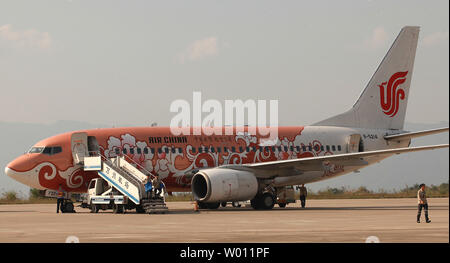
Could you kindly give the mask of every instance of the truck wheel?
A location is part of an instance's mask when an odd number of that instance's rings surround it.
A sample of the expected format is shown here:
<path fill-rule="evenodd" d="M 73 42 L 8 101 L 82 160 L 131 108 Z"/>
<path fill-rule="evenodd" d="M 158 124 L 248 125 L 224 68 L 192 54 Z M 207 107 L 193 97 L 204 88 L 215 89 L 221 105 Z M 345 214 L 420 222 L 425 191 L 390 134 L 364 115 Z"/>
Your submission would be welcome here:
<path fill-rule="evenodd" d="M 98 213 L 99 211 L 99 206 L 95 204 L 91 204 L 91 213 Z"/>
<path fill-rule="evenodd" d="M 114 204 L 113 207 L 113 214 L 117 214 L 118 212 L 118 205 Z"/>
<path fill-rule="evenodd" d="M 232 202 L 232 206 L 235 207 L 241 207 L 241 203 L 240 205 L 239 202 Z"/>
<path fill-rule="evenodd" d="M 123 205 L 118 205 L 117 209 L 117 213 L 123 214 L 125 209 L 124 209 Z"/>

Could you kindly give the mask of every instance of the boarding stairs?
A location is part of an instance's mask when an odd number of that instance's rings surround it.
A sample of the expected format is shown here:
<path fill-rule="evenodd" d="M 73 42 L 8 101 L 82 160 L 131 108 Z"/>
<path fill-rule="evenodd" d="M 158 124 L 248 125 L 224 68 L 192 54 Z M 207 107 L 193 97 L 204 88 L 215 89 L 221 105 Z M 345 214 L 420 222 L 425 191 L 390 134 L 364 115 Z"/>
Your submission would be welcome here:
<path fill-rule="evenodd" d="M 153 175 L 126 155 L 108 158 L 96 152 L 94 156 L 84 157 L 84 171 L 96 171 L 98 175 L 110 184 L 114 188 L 134 203 L 139 211 L 147 213 L 163 213 L 168 210 L 165 201 L 164 192 L 158 197 L 148 199 L 146 195 L 144 185 L 147 175 Z"/>

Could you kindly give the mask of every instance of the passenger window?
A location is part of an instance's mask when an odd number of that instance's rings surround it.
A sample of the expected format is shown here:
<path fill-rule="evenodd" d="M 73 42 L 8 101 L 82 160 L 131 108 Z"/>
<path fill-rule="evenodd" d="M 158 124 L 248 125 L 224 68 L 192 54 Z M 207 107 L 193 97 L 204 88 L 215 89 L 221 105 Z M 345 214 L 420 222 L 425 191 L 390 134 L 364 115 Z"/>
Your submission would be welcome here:
<path fill-rule="evenodd" d="M 204 150 L 205 153 L 208 153 L 209 149 L 208 147 L 205 147 Z"/>
<path fill-rule="evenodd" d="M 169 152 L 169 148 L 165 148 L 165 153 L 168 154 Z"/>
<path fill-rule="evenodd" d="M 324 151 L 324 146 L 322 144 L 320 147 L 321 151 Z"/>
<path fill-rule="evenodd" d="M 144 154 L 148 154 L 148 148 L 146 146 L 144 149 Z"/>
<path fill-rule="evenodd" d="M 294 152 L 292 151 L 294 151 L 294 147 L 292 146 L 290 146 L 290 151 Z"/>
<path fill-rule="evenodd" d="M 228 152 L 228 148 L 226 147 L 224 147 L 224 152 Z"/>
<path fill-rule="evenodd" d="M 296 151 L 299 152 L 300 152 L 300 146 L 296 146 Z"/>
<path fill-rule="evenodd" d="M 232 147 L 231 148 L 232 152 L 236 152 L 236 148 L 234 146 Z"/>
<path fill-rule="evenodd" d="M 211 147 L 211 152 L 214 153 L 215 151 L 214 147 Z"/>
<path fill-rule="evenodd" d="M 173 148 L 171 149 L 173 154 L 177 153 L 176 152 L 176 148 Z"/>
<path fill-rule="evenodd" d="M 161 154 L 162 153 L 162 149 L 160 148 L 158 148 L 158 153 Z"/>
<path fill-rule="evenodd" d="M 282 147 L 280 146 L 278 146 L 278 151 L 281 152 L 282 151 Z"/>
<path fill-rule="evenodd" d="M 127 149 L 125 148 L 123 148 L 123 154 L 127 154 Z"/>
<path fill-rule="evenodd" d="M 136 148 L 137 152 L 137 154 L 142 154 L 142 152 L 141 148 Z"/>
<path fill-rule="evenodd" d="M 271 148 L 272 152 L 275 152 L 275 146 L 272 146 Z"/>
<path fill-rule="evenodd" d="M 328 145 L 326 145 L 326 150 L 329 151 L 330 151 L 330 146 Z"/>
<path fill-rule="evenodd" d="M 250 147 L 246 147 L 246 152 L 250 152 Z"/>
<path fill-rule="evenodd" d="M 130 148 L 130 154 L 134 154 L 134 148 Z"/>
<path fill-rule="evenodd" d="M 120 149 L 119 148 L 115 148 L 115 154 L 118 155 L 120 154 Z"/>
<path fill-rule="evenodd" d="M 221 153 L 221 147 L 217 147 L 217 152 L 220 153 Z"/>
<path fill-rule="evenodd" d="M 199 147 L 198 150 L 199 153 L 202 153 L 203 152 L 201 147 Z"/>
<path fill-rule="evenodd" d="M 335 145 L 332 145 L 332 151 L 336 151 L 336 149 Z"/>
<path fill-rule="evenodd" d="M 152 154 L 155 154 L 155 148 L 150 148 Z"/>
<path fill-rule="evenodd" d="M 306 146 L 304 144 L 302 147 L 303 152 L 304 151 L 306 151 Z"/>
<path fill-rule="evenodd" d="M 288 147 L 286 146 L 284 146 L 284 151 L 287 152 L 288 151 Z"/>
<path fill-rule="evenodd" d="M 239 147 L 239 152 L 243 153 L 241 152 L 243 152 L 243 148 L 241 147 Z"/>
<path fill-rule="evenodd" d="M 338 147 L 338 151 L 341 151 L 341 145 L 336 146 Z"/>
<path fill-rule="evenodd" d="M 193 153 L 196 153 L 196 148 L 193 147 L 192 150 Z"/>
<path fill-rule="evenodd" d="M 184 152 L 183 151 L 182 148 L 178 148 L 178 151 L 180 154 Z"/>

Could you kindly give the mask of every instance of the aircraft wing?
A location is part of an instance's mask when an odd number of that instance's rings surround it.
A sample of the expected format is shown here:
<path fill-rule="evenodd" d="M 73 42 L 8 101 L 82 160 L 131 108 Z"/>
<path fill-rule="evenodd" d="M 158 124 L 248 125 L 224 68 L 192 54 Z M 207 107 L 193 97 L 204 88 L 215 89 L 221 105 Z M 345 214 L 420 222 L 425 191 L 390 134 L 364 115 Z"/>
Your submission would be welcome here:
<path fill-rule="evenodd" d="M 415 132 L 411 132 L 403 133 L 398 134 L 388 135 L 384 137 L 387 140 L 402 140 L 420 137 L 423 136 L 430 135 L 443 132 L 449 131 L 449 127 L 445 127 L 447 128 L 442 128 L 427 130 Z"/>
<path fill-rule="evenodd" d="M 333 155 L 284 160 L 250 164 L 238 165 L 224 165 L 220 167 L 238 170 L 242 170 L 254 172 L 256 177 L 261 178 L 271 178 L 281 176 L 287 176 L 298 175 L 306 171 L 325 171 L 326 167 L 332 164 L 344 165 L 344 167 L 361 166 L 368 164 L 365 158 L 374 157 L 411 152 L 444 148 L 448 148 L 450 144 L 443 144 L 437 145 L 415 147 L 411 147 L 392 149 L 361 152 Z"/>

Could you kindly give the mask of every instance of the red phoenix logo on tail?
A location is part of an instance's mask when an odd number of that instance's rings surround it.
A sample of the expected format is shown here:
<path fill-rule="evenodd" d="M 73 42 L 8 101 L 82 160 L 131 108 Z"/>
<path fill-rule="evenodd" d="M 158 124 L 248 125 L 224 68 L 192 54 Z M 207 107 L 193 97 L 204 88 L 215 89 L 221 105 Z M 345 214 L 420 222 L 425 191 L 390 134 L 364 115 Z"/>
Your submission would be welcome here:
<path fill-rule="evenodd" d="M 388 82 L 384 82 L 380 85 L 378 85 L 380 89 L 380 101 L 384 114 L 389 115 L 387 116 L 393 117 L 397 114 L 399 107 L 399 102 L 405 98 L 405 93 L 403 89 L 397 89 L 399 85 L 405 82 L 408 71 L 403 72 L 398 72 L 393 74 L 390 78 Z M 385 90 L 385 85 L 387 84 L 386 93 Z"/>

